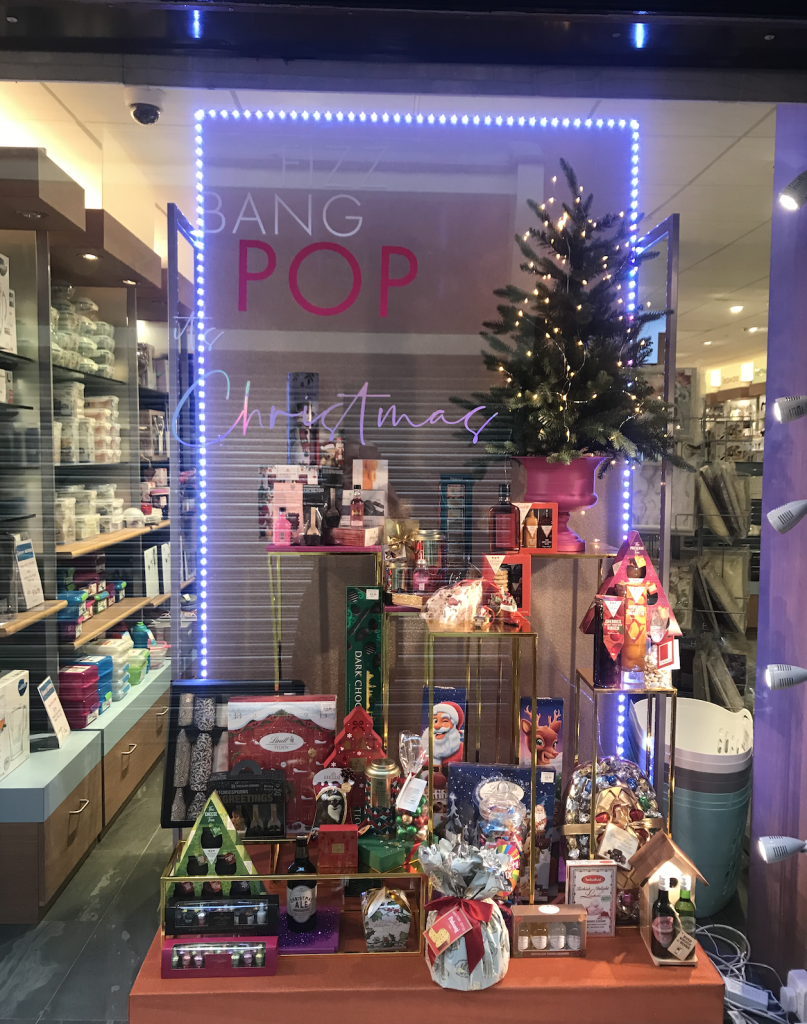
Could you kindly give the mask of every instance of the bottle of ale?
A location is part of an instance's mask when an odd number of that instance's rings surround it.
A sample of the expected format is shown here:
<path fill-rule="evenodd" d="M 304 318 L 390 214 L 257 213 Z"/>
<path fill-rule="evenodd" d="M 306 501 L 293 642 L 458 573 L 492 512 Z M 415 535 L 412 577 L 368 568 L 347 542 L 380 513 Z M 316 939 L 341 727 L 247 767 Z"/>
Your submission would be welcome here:
<path fill-rule="evenodd" d="M 287 923 L 290 931 L 299 932 L 314 930 L 317 925 L 317 881 L 306 876 L 316 875 L 316 870 L 309 857 L 307 836 L 297 836 L 294 859 L 287 869 L 287 873 L 300 876 L 287 882 Z"/>

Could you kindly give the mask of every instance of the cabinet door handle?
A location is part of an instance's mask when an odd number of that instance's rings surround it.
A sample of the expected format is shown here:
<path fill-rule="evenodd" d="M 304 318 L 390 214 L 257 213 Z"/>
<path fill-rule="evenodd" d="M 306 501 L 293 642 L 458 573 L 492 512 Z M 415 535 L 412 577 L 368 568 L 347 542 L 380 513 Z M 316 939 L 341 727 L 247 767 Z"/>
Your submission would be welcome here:
<path fill-rule="evenodd" d="M 168 713 L 169 709 L 167 706 L 156 712 L 156 717 L 161 717 L 165 716 Z"/>
<path fill-rule="evenodd" d="M 132 743 L 129 750 L 122 752 L 122 756 L 126 756 L 131 755 L 137 748 L 137 743 Z"/>
<path fill-rule="evenodd" d="M 80 806 L 77 810 L 73 810 L 68 813 L 71 815 L 77 815 L 81 814 L 86 807 L 90 804 L 90 800 L 83 797 L 80 801 Z"/>

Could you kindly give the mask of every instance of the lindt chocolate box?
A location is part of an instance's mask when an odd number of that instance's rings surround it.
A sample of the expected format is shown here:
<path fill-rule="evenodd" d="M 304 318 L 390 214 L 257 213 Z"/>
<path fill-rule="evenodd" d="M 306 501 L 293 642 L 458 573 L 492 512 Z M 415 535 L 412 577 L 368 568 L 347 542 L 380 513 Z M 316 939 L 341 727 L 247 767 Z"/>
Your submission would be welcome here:
<path fill-rule="evenodd" d="M 589 860 L 585 861 L 566 861 L 566 904 L 582 905 L 587 910 L 587 932 L 590 937 L 603 936 L 614 936 L 615 929 L 617 864 L 609 860 Z"/>
<path fill-rule="evenodd" d="M 317 843 L 317 871 L 323 874 L 335 874 L 341 871 L 352 873 L 358 872 L 358 825 L 343 824 L 345 825 L 323 825 L 319 827 Z"/>

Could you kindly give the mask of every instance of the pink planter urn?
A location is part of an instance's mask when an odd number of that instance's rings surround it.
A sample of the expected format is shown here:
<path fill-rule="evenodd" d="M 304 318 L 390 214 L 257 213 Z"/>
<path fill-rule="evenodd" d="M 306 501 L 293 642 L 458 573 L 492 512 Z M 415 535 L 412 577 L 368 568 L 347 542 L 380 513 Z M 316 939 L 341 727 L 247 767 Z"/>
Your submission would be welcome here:
<path fill-rule="evenodd" d="M 595 471 L 606 458 L 598 456 L 584 456 L 573 460 L 568 464 L 557 462 L 549 463 L 546 457 L 525 456 L 516 458 L 526 471 L 527 479 L 524 501 L 558 503 L 557 549 L 559 553 L 585 553 L 587 543 L 569 528 L 568 521 L 571 513 L 592 507 L 598 500 L 595 490 Z"/>

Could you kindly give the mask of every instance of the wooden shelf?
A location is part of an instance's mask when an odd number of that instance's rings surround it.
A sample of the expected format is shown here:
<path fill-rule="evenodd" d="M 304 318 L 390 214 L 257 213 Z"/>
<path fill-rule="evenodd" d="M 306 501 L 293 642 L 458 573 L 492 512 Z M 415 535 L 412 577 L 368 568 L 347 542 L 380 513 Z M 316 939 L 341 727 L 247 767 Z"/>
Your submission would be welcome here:
<path fill-rule="evenodd" d="M 160 606 L 170 599 L 171 595 L 170 591 L 159 595 L 149 600 L 148 607 L 155 608 Z"/>
<path fill-rule="evenodd" d="M 196 583 L 196 577 L 194 576 L 189 578 L 181 583 L 181 590 L 185 591 L 183 590 Z"/>
<path fill-rule="evenodd" d="M 3 147 L 0 151 L 0 226 L 5 230 L 83 231 L 86 224 L 84 190 L 47 156 L 44 148 Z"/>
<path fill-rule="evenodd" d="M 105 611 L 92 617 L 77 640 L 60 645 L 60 650 L 64 653 L 71 653 L 97 637 L 116 624 L 148 605 L 151 599 L 147 597 L 127 598 L 117 602 Z"/>
<path fill-rule="evenodd" d="M 139 285 L 145 284 L 160 287 L 162 280 L 160 257 L 122 224 L 103 209 L 86 209 L 86 230 L 54 231 L 51 235 L 51 262 L 55 276 L 64 278 L 84 287 L 124 287 L 124 281 L 133 280 Z M 97 256 L 97 260 L 85 260 L 82 255 L 88 252 Z"/>
<path fill-rule="evenodd" d="M 0 639 L 4 639 L 26 628 L 34 623 L 51 616 L 67 606 L 67 601 L 61 600 L 46 601 L 32 610 L 20 613 L 10 619 L 0 622 Z"/>
<path fill-rule="evenodd" d="M 158 524 L 150 524 L 143 527 L 128 528 L 110 533 L 102 533 L 88 539 L 57 546 L 57 557 L 64 559 L 72 559 L 113 546 L 170 526 L 170 519 L 164 519 Z"/>
<path fill-rule="evenodd" d="M 151 527 L 130 528 L 112 532 L 99 534 L 94 537 L 79 541 L 57 546 L 56 552 L 59 559 L 71 559 L 102 550 L 120 543 L 128 541 L 151 532 Z"/>

